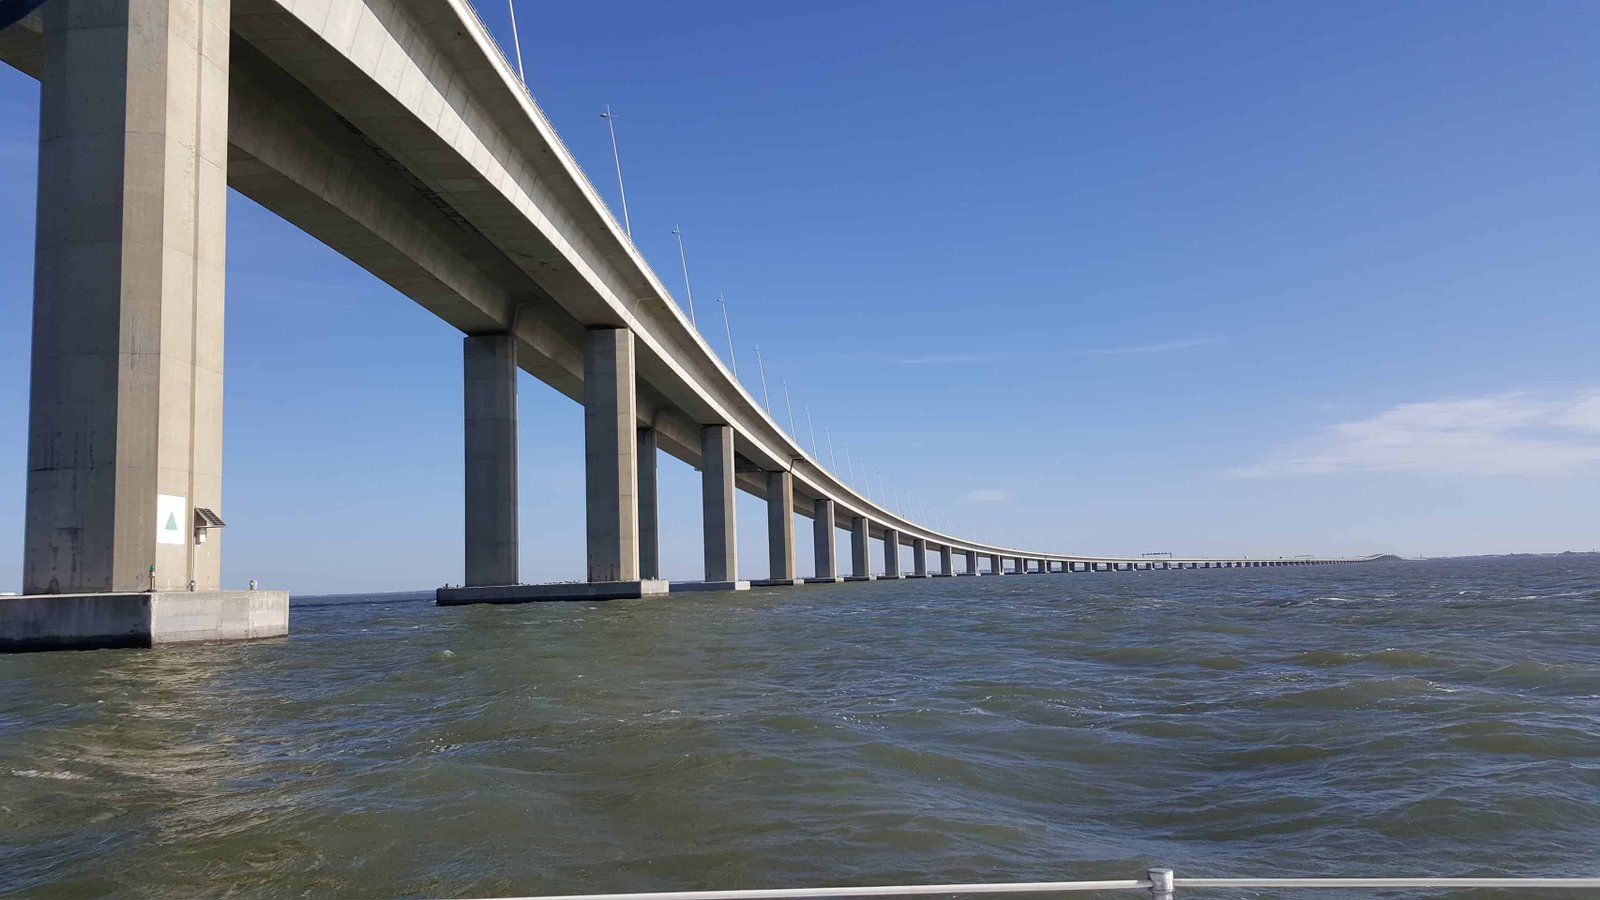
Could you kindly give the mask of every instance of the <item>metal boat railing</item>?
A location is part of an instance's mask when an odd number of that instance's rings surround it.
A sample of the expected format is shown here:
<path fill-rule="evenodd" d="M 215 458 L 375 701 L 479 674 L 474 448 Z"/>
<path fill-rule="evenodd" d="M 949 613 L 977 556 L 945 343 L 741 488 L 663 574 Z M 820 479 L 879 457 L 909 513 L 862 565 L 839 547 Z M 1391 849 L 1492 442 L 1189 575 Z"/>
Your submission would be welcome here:
<path fill-rule="evenodd" d="M 1171 900 L 1179 890 L 1207 891 L 1230 888 L 1259 889 L 1354 889 L 1379 890 L 1478 889 L 1535 889 L 1600 890 L 1600 877 L 1401 877 L 1397 878 L 1331 877 L 1303 878 L 1232 878 L 1176 877 L 1171 869 L 1149 869 L 1143 878 L 1120 880 L 876 886 L 656 892 L 575 895 L 539 895 L 499 900 L 800 900 L 804 898 L 844 898 L 984 895 L 1108 891 L 1140 891 L 1160 900 Z"/>

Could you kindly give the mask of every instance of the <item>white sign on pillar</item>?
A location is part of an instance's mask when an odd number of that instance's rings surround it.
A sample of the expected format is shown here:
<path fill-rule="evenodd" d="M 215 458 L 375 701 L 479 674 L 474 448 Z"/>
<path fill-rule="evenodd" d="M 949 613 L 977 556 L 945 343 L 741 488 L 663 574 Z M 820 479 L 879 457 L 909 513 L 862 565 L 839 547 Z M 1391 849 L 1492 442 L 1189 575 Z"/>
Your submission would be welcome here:
<path fill-rule="evenodd" d="M 157 501 L 157 544 L 187 544 L 186 529 L 188 510 L 186 498 L 181 496 L 158 494 Z"/>

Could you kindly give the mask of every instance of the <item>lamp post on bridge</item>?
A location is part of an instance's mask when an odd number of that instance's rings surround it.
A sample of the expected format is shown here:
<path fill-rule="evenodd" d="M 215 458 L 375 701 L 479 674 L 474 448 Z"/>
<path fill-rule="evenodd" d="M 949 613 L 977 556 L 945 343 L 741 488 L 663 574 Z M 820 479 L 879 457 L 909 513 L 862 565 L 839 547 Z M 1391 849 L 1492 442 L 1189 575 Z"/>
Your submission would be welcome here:
<path fill-rule="evenodd" d="M 769 415 L 771 414 L 770 397 L 764 372 L 764 365 L 760 350 L 759 345 L 754 345 L 753 350 L 757 359 L 763 393 L 763 398 L 764 404 Z"/>
<path fill-rule="evenodd" d="M 620 164 L 620 154 L 618 148 L 614 124 L 614 116 L 608 105 L 600 116 L 607 121 L 614 153 L 614 159 L 619 185 L 619 192 L 624 218 L 625 230 L 631 242 L 631 226 Z"/>
<path fill-rule="evenodd" d="M 721 308 L 725 326 L 725 331 L 729 348 L 730 357 L 729 359 L 734 377 L 738 380 L 738 374 L 735 349 L 731 334 L 731 328 L 729 321 L 725 300 L 723 295 L 719 294 L 718 303 Z"/>
<path fill-rule="evenodd" d="M 518 70 L 519 79 L 526 91 L 526 82 L 520 43 L 514 8 L 514 0 L 508 0 L 508 9 Z"/>
<path fill-rule="evenodd" d="M 792 438 L 798 443 L 798 436 L 792 409 L 792 405 L 787 387 L 786 380 L 780 380 L 780 385 L 785 399 L 787 412 L 790 424 L 790 433 Z"/>
<path fill-rule="evenodd" d="M 680 252 L 680 258 L 682 265 L 687 300 L 692 323 L 697 331 L 698 328 L 687 265 L 682 234 L 680 226 L 674 225 L 671 233 L 676 237 Z"/>

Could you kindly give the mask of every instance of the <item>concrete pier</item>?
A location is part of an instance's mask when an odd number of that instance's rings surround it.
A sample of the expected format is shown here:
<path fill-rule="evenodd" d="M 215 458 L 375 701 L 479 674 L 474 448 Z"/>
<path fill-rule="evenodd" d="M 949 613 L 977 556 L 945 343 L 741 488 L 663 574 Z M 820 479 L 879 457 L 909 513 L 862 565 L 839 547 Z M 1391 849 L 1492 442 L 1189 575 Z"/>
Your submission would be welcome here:
<path fill-rule="evenodd" d="M 867 581 L 874 580 L 875 576 L 870 572 L 869 557 L 869 524 L 867 518 L 860 516 L 852 517 L 851 538 L 852 574 L 847 580 L 852 581 Z"/>
<path fill-rule="evenodd" d="M 922 538 L 914 538 L 912 542 L 913 566 L 912 577 L 925 578 L 929 575 L 927 563 L 927 541 Z"/>
<path fill-rule="evenodd" d="M 944 577 L 952 577 L 955 575 L 953 562 L 953 550 L 948 544 L 940 546 L 940 575 Z"/>
<path fill-rule="evenodd" d="M 654 428 L 642 427 L 637 430 L 638 512 L 640 575 L 641 580 L 661 579 L 660 558 L 658 464 L 658 437 Z"/>
<path fill-rule="evenodd" d="M 221 511 L 224 279 L 227 185 L 230 3 L 225 0 L 80 0 L 43 6 L 40 132 L 23 579 L 24 594 L 163 591 L 218 590 L 222 536 L 213 529 L 204 545 L 194 540 L 196 507 Z"/>
<path fill-rule="evenodd" d="M 751 582 L 759 586 L 796 585 L 805 583 L 796 574 L 792 475 L 789 471 L 767 472 L 768 546 L 769 578 Z"/>
<path fill-rule="evenodd" d="M 965 576 L 976 577 L 980 575 L 978 556 L 977 551 L 972 550 L 964 551 L 965 564 L 966 570 L 961 574 Z"/>
<path fill-rule="evenodd" d="M 518 476 L 516 358 L 513 338 L 505 333 L 467 336 L 463 345 L 465 476 L 465 582 L 467 586 L 518 584 Z"/>
<path fill-rule="evenodd" d="M 989 554 L 990 568 L 990 575 L 1000 575 L 1004 574 L 1004 569 L 1001 555 L 996 554 Z"/>
<path fill-rule="evenodd" d="M 702 500 L 704 543 L 704 577 L 706 582 L 734 582 L 737 578 L 737 544 L 734 469 L 733 429 L 726 425 L 707 425 L 702 428 L 701 439 L 702 461 Z"/>
<path fill-rule="evenodd" d="M 636 403 L 636 376 L 633 333 L 625 328 L 594 328 L 585 333 L 584 372 L 584 406 L 588 582 L 634 582 L 640 580 L 638 529 Z"/>
<path fill-rule="evenodd" d="M 903 577 L 900 570 L 900 532 L 895 529 L 885 529 L 883 540 L 884 568 L 883 578 L 890 579 L 899 579 Z"/>
<path fill-rule="evenodd" d="M 815 501 L 813 509 L 814 576 L 806 581 L 816 583 L 824 583 L 841 581 L 837 567 L 835 535 L 836 523 L 836 513 L 834 500 L 820 499 Z"/>

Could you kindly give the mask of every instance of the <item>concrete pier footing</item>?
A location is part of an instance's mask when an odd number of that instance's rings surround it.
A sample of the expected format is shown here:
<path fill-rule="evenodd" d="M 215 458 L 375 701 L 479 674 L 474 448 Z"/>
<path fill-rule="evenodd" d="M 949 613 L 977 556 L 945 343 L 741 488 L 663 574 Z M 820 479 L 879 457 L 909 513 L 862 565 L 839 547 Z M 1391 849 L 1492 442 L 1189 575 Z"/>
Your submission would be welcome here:
<path fill-rule="evenodd" d="M 807 579 L 799 577 L 792 578 L 777 578 L 753 579 L 748 583 L 753 587 L 801 586 L 807 583 Z"/>
<path fill-rule="evenodd" d="M 687 593 L 733 591 L 741 591 L 750 590 L 751 582 L 747 580 L 705 580 L 701 581 L 675 581 L 670 583 L 670 593 Z"/>
<path fill-rule="evenodd" d="M 439 588 L 436 592 L 436 603 L 441 606 L 462 605 L 482 603 L 528 603 L 526 602 L 637 599 L 667 595 L 669 582 L 658 580 L 580 582 Z"/>
<path fill-rule="evenodd" d="M 143 648 L 172 643 L 237 641 L 284 636 L 288 633 L 289 595 L 288 591 L 171 591 L 28 595 L 0 598 L 0 652 L 136 647 Z"/>

